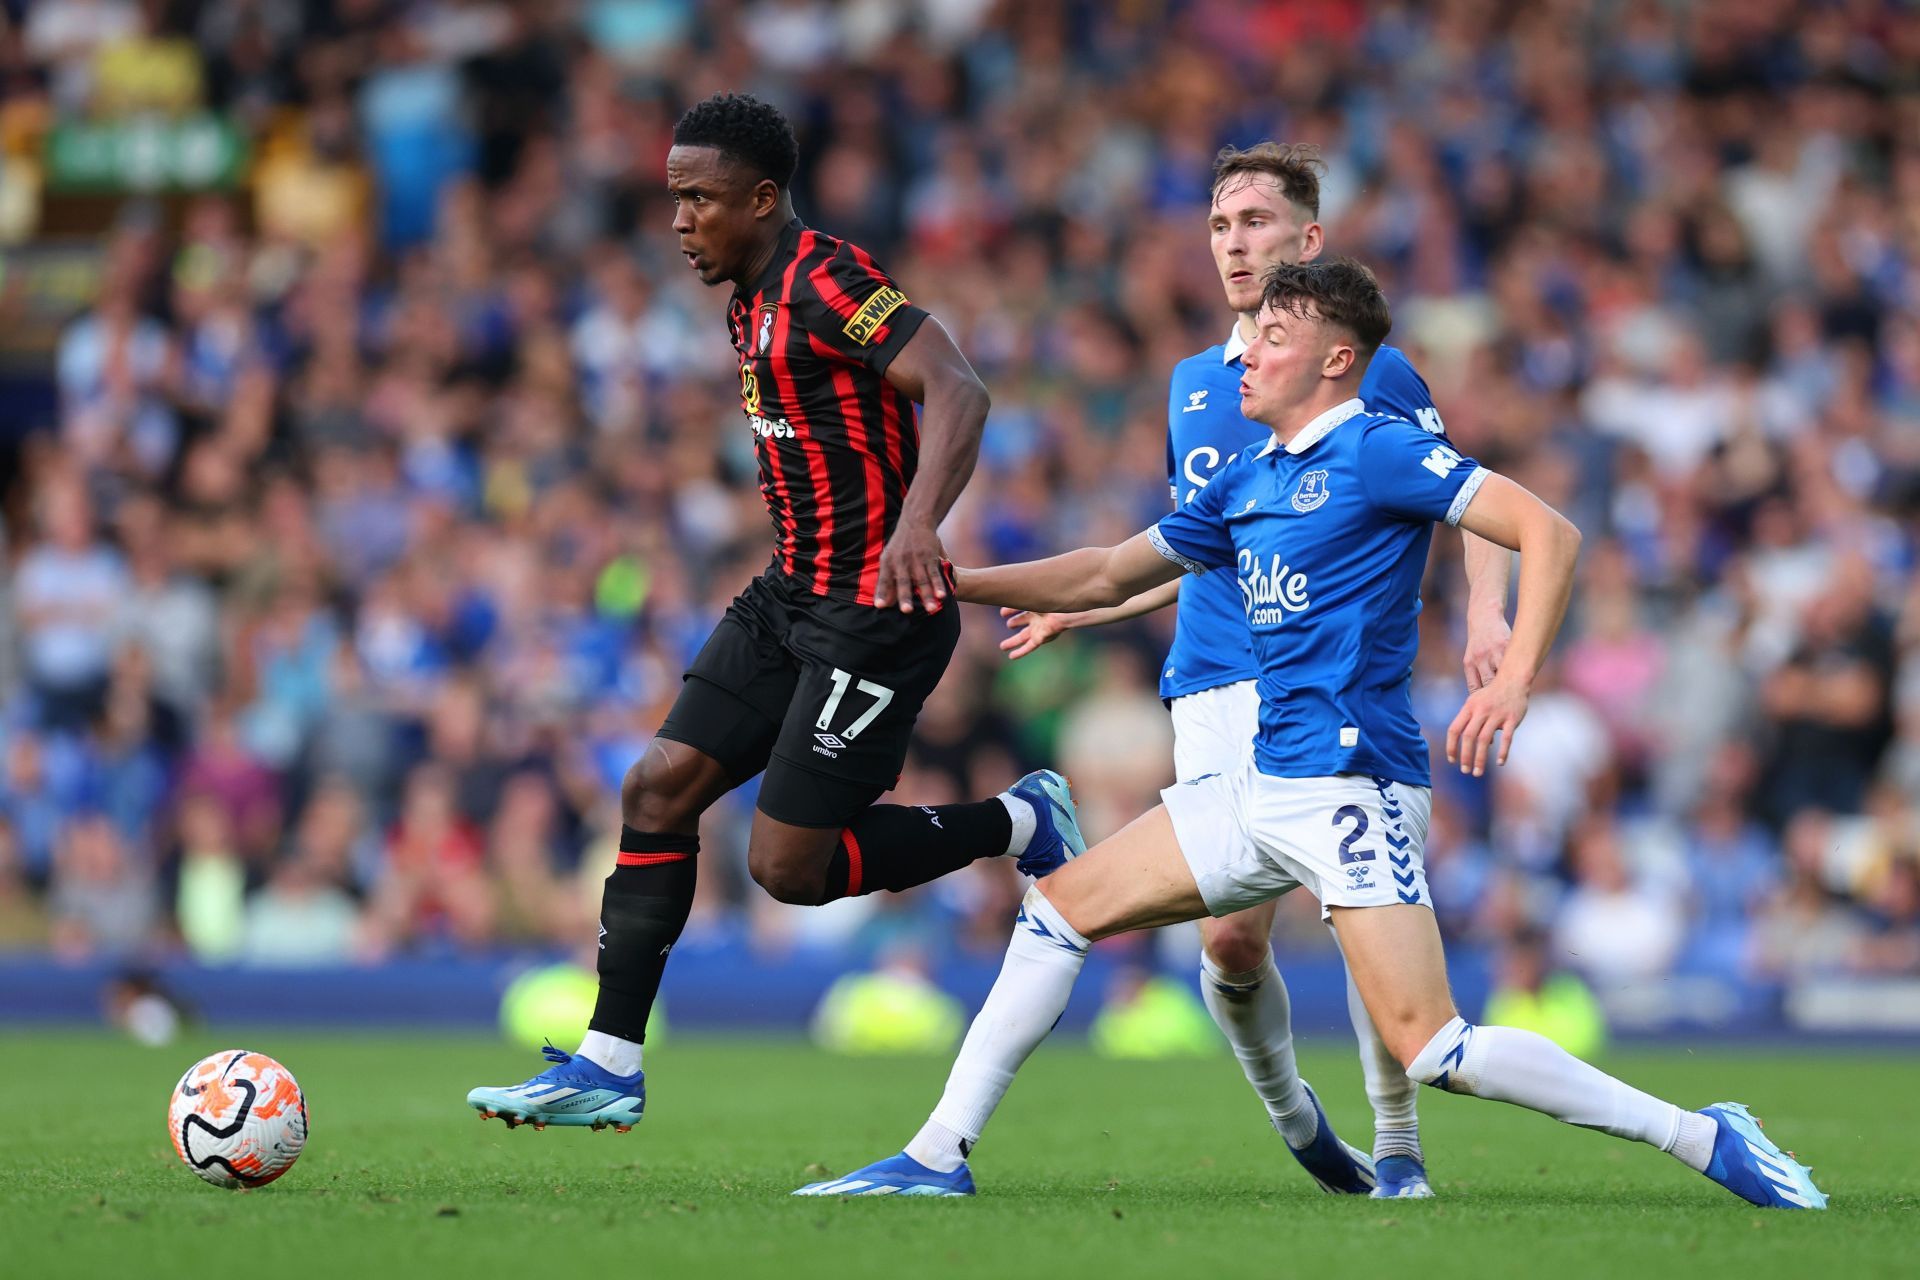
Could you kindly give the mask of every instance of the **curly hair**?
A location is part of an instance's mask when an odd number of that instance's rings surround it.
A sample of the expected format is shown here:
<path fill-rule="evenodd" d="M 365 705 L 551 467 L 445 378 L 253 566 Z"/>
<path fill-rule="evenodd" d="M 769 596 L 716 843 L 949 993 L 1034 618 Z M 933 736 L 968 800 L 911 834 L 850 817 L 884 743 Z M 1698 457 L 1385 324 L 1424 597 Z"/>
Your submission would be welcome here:
<path fill-rule="evenodd" d="M 718 93 L 690 107 L 674 126 L 673 145 L 711 147 L 751 169 L 758 177 L 771 180 L 784 191 L 791 184 L 798 162 L 798 144 L 789 122 L 777 108 L 746 94 Z"/>
<path fill-rule="evenodd" d="M 1353 333 L 1365 355 L 1371 355 L 1385 339 L 1392 327 L 1390 308 L 1372 271 L 1355 259 L 1340 257 L 1308 263 L 1276 265 L 1267 272 L 1263 283 L 1262 304 L 1300 318 L 1314 316 Z"/>
<path fill-rule="evenodd" d="M 1264 177 L 1274 182 L 1288 201 L 1304 211 L 1314 220 L 1319 217 L 1320 175 L 1326 167 L 1314 146 L 1307 144 L 1283 144 L 1272 141 L 1264 141 L 1245 149 L 1229 146 L 1222 148 L 1215 157 L 1211 194 L 1216 199 L 1229 180 L 1238 177 Z"/>

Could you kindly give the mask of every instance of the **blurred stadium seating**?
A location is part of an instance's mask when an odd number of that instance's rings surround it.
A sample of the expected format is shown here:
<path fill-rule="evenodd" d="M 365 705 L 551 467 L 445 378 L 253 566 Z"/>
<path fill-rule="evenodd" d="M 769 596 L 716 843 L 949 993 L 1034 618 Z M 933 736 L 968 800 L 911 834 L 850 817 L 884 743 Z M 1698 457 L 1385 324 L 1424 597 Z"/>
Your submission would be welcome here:
<path fill-rule="evenodd" d="M 141 965 L 364 966 L 493 976 L 520 953 L 576 954 L 589 942 L 623 774 L 674 696 L 681 668 L 770 542 L 721 322 L 725 293 L 700 287 L 675 251 L 660 177 L 669 128 L 684 105 L 726 87 L 780 103 L 802 135 L 801 215 L 868 248 L 953 331 L 995 395 L 979 472 L 945 532 L 953 559 L 977 564 L 1122 537 L 1166 507 L 1166 371 L 1228 329 L 1201 217 L 1214 149 L 1271 135 L 1324 149 L 1329 243 L 1376 268 L 1456 443 L 1568 511 L 1588 535 L 1575 606 L 1507 770 L 1483 783 L 1438 771 L 1429 872 L 1444 927 L 1471 973 L 1515 933 L 1536 928 L 1627 1029 L 1710 1023 L 1920 1031 L 1920 8 L 1887 0 L 1549 0 L 1536 4 L 721 0 L 8 1 L 0 32 L 0 1016 L 44 1016 L 57 978 Z M 1170 731 L 1153 689 L 1169 619 L 1072 638 L 1009 665 L 998 618 L 976 610 L 899 790 L 921 803 L 989 794 L 1037 761 L 1070 771 L 1096 836 L 1145 807 L 1169 774 Z M 713 811 L 682 981 L 720 1000 L 802 954 L 821 979 L 907 939 L 965 991 L 998 953 L 1019 887 L 1011 867 L 984 862 L 921 892 L 808 910 L 773 904 L 743 874 L 751 787 Z M 1462 698 L 1459 541 L 1437 539 L 1415 702 L 1441 731 Z M 1320 975 L 1331 944 L 1304 900 L 1282 912 L 1279 946 Z M 1191 942 L 1157 944 L 1184 975 Z"/>

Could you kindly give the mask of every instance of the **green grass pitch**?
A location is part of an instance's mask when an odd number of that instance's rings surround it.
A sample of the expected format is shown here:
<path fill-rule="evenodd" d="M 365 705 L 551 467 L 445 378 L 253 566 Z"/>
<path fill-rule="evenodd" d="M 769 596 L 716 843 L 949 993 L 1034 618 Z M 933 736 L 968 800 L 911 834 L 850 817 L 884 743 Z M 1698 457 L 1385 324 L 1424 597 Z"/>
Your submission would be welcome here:
<path fill-rule="evenodd" d="M 1826 1214 L 1756 1211 L 1652 1150 L 1560 1127 L 1529 1112 L 1425 1091 L 1420 1104 L 1437 1200 L 1391 1204 L 1319 1195 L 1264 1123 L 1230 1059 L 1160 1065 L 1103 1062 L 1074 1044 L 1043 1046 L 1018 1083 L 973 1162 L 983 1193 L 975 1200 L 792 1200 L 791 1187 L 896 1151 L 938 1095 L 946 1060 L 840 1060 L 791 1042 L 672 1039 L 649 1056 L 649 1118 L 629 1135 L 480 1123 L 462 1102 L 469 1085 L 522 1079 L 540 1064 L 532 1055 L 477 1038 L 214 1032 L 159 1050 L 93 1034 L 12 1030 L 0 1037 L 0 1093 L 12 1110 L 0 1149 L 0 1272 L 10 1276 L 481 1277 L 681 1277 L 1348 1275 L 1447 1278 L 1714 1275 L 1832 1280 L 1920 1274 L 1920 1141 L 1912 1054 L 1630 1051 L 1606 1064 L 1635 1083 L 1694 1106 L 1725 1097 L 1746 1101 L 1814 1168 L 1834 1207 Z M 300 1163 L 275 1186 L 238 1194 L 205 1186 L 177 1161 L 165 1132 L 165 1104 L 176 1077 L 201 1054 L 227 1046 L 261 1049 L 289 1064 L 307 1090 L 313 1135 Z M 1363 1145 L 1370 1131 L 1354 1057 L 1335 1046 L 1309 1046 L 1302 1061 L 1343 1134 Z"/>

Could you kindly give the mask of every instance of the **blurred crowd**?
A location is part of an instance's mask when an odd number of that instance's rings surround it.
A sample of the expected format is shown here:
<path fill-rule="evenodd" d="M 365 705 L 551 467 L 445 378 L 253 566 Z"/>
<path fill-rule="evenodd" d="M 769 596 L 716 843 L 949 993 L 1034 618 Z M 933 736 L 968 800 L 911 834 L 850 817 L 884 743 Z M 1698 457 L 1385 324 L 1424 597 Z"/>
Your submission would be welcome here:
<path fill-rule="evenodd" d="M 679 110 L 723 88 L 781 104 L 802 139 L 796 206 L 810 223 L 864 245 L 953 332 L 995 397 L 978 472 L 944 532 L 956 562 L 994 562 L 1125 537 L 1166 510 L 1166 373 L 1229 331 L 1203 223 L 1212 153 L 1267 136 L 1321 146 L 1329 245 L 1375 267 L 1456 444 L 1564 509 L 1588 535 L 1573 611 L 1508 765 L 1483 783 L 1438 769 L 1428 875 L 1450 936 L 1488 944 L 1537 930 L 1596 986 L 1681 974 L 1920 973 L 1920 8 L 1887 0 L 1446 0 L 1417 4 L 917 0 L 205 0 L 15 0 L 0 31 L 7 165 L 32 164 L 34 132 L 66 119 L 209 110 L 235 123 L 253 150 L 247 181 L 232 191 L 122 205 L 107 244 L 103 287 L 58 343 L 58 417 L 12 443 L 0 647 L 0 946 L 298 963 L 520 945 L 585 945 L 618 823 L 617 784 L 674 698 L 683 666 L 771 546 L 716 291 L 700 287 L 674 248 L 661 165 Z M 924 804 L 989 795 L 1037 761 L 1070 771 L 1096 836 L 1144 809 L 1170 776 L 1170 729 L 1153 687 L 1171 618 L 1070 637 L 1009 664 L 998 617 L 975 610 L 897 794 Z M 998 951 L 1019 886 L 1010 866 L 988 861 L 921 892 L 810 911 L 769 903 L 742 872 L 750 787 L 711 814 L 691 942 L 777 948 L 824 940 Z M 1443 532 L 1430 571 L 1415 703 L 1436 741 L 1464 697 L 1460 541 Z M 1306 901 L 1282 912 L 1283 947 L 1330 946 Z"/>

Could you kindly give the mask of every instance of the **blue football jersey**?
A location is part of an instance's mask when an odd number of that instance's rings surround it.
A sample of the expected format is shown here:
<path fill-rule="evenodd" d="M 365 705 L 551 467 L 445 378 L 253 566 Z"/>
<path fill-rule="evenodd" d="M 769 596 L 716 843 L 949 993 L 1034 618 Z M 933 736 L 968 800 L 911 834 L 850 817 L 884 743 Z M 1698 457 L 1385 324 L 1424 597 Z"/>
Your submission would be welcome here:
<path fill-rule="evenodd" d="M 1236 328 L 1232 339 L 1180 362 L 1171 375 L 1169 396 L 1168 473 L 1176 509 L 1190 503 L 1228 461 L 1243 449 L 1260 447 L 1272 438 L 1268 428 L 1241 416 L 1238 386 L 1244 369 L 1239 356 L 1245 347 Z M 1183 579 L 1178 602 L 1175 638 L 1161 672 L 1160 695 L 1169 699 L 1257 677 L 1258 669 L 1239 593 L 1224 574 Z M 1444 438 L 1443 425 L 1428 388 L 1404 353 L 1387 345 L 1378 349 L 1358 389 L 1368 409 L 1401 416 Z"/>
<path fill-rule="evenodd" d="M 1321 777 L 1356 771 L 1422 787 L 1430 782 L 1428 752 L 1411 704 L 1411 675 L 1416 652 L 1419 593 L 1435 520 L 1456 524 L 1489 472 L 1406 418 L 1371 412 L 1357 396 L 1319 416 L 1284 448 L 1274 438 L 1220 468 L 1195 496 L 1148 532 L 1157 549 L 1205 581 L 1216 579 L 1233 590 L 1242 628 L 1251 637 L 1261 703 L 1254 759 L 1262 772 L 1280 777 Z"/>

